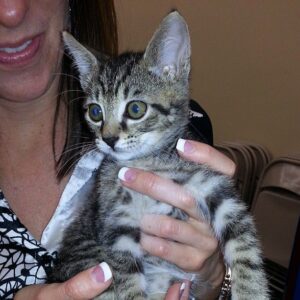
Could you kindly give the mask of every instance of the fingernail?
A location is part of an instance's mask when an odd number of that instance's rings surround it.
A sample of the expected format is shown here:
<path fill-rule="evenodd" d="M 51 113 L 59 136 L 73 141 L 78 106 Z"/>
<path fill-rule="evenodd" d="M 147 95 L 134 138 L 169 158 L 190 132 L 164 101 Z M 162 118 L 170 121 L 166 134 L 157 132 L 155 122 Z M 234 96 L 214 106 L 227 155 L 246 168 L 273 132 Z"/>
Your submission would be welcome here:
<path fill-rule="evenodd" d="M 128 167 L 123 167 L 119 170 L 118 177 L 119 179 L 127 182 L 133 181 L 136 177 L 136 173 L 135 170 L 127 168 Z"/>
<path fill-rule="evenodd" d="M 183 139 L 179 139 L 176 146 L 177 150 L 179 150 L 181 152 L 185 153 L 189 153 L 193 151 L 194 150 L 194 146 L 188 141 Z"/>
<path fill-rule="evenodd" d="M 99 283 L 103 283 L 107 281 L 112 278 L 112 273 L 110 268 L 106 262 L 103 262 L 101 263 L 93 269 L 92 273 L 92 277 Z"/>
<path fill-rule="evenodd" d="M 180 287 L 179 298 L 180 300 L 184 292 L 186 284 L 183 282 Z"/>

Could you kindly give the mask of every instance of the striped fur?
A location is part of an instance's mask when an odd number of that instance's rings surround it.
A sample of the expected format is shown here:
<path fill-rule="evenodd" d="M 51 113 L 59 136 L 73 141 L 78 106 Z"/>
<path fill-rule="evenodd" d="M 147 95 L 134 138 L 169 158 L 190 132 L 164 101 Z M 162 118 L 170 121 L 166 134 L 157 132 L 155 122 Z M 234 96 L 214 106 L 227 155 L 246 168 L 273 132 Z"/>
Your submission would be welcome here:
<path fill-rule="evenodd" d="M 207 167 L 182 160 L 175 151 L 175 145 L 179 137 L 190 137 L 187 131 L 188 117 L 188 101 L 189 97 L 188 84 L 190 49 L 187 27 L 183 19 L 176 11 L 166 17 L 150 42 L 144 54 L 125 54 L 115 59 L 95 62 L 94 57 L 71 37 L 65 34 L 65 43 L 73 56 L 80 74 L 81 83 L 87 95 L 86 106 L 93 102 L 101 105 L 103 112 L 103 121 L 99 123 L 93 121 L 87 112 L 86 119 L 95 134 L 97 147 L 107 155 L 98 172 L 97 186 L 93 195 L 78 214 L 76 219 L 67 230 L 59 254 L 59 260 L 53 271 L 52 281 L 64 281 L 80 271 L 105 260 L 113 269 L 114 281 L 112 288 L 96 299 L 163 299 L 168 288 L 172 283 L 193 277 L 192 294 L 196 299 L 202 299 L 211 286 L 198 274 L 191 274 L 159 258 L 150 256 L 140 247 L 140 220 L 146 214 L 164 214 L 184 221 L 188 216 L 179 209 L 123 187 L 117 177 L 118 172 L 123 166 L 141 168 L 171 179 L 182 185 L 191 192 L 197 203 L 199 215 L 210 223 L 219 242 L 226 262 L 232 269 L 232 300 L 268 299 L 267 283 L 262 264 L 261 252 L 253 221 L 244 204 L 240 201 L 230 178 Z M 134 100 L 143 101 L 148 106 L 144 116 L 137 120 L 130 119 L 125 111 L 128 103 Z"/>

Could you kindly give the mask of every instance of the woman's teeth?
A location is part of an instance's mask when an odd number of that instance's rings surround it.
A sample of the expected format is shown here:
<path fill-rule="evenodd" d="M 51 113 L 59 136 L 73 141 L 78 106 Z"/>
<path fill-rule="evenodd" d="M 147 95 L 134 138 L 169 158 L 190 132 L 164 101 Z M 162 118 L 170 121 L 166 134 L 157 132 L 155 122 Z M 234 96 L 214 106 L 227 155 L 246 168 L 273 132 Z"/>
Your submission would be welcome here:
<path fill-rule="evenodd" d="M 0 52 L 1 51 L 8 53 L 15 53 L 20 52 L 27 48 L 32 42 L 32 40 L 29 40 L 25 42 L 25 43 L 18 47 L 14 48 L 7 47 L 3 48 L 0 48 Z"/>

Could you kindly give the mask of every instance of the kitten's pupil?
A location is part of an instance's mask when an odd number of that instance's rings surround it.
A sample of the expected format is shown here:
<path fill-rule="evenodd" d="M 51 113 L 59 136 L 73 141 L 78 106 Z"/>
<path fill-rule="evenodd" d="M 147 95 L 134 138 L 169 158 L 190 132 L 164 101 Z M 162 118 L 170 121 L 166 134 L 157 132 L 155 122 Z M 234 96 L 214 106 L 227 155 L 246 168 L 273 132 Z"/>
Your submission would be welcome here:
<path fill-rule="evenodd" d="M 99 122 L 103 120 L 103 113 L 101 107 L 97 104 L 90 104 L 88 108 L 89 114 L 90 119 L 95 122 Z"/>
<path fill-rule="evenodd" d="M 147 106 L 144 102 L 140 101 L 132 101 L 128 103 L 126 109 L 126 114 L 128 118 L 134 119 L 138 119 L 142 118 L 145 114 L 147 110 Z"/>

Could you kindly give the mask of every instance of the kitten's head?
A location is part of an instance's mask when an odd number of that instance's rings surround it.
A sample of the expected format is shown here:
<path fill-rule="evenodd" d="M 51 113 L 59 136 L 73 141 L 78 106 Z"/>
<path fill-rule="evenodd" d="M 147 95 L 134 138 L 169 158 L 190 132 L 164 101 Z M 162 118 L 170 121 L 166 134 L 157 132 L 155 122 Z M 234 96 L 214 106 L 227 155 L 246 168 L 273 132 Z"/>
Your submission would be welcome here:
<path fill-rule="evenodd" d="M 188 106 L 189 100 L 188 81 L 190 66 L 190 40 L 187 25 L 178 12 L 171 12 L 162 22 L 149 43 L 144 53 L 127 53 L 113 59 L 108 59 L 104 57 L 96 57 L 79 43 L 69 34 L 65 32 L 63 36 L 66 47 L 74 58 L 75 64 L 79 72 L 80 83 L 87 96 L 84 106 L 86 110 L 86 120 L 96 136 L 96 144 L 101 151 L 119 160 L 125 160 L 145 156 L 174 144 L 182 134 L 188 122 Z"/>

